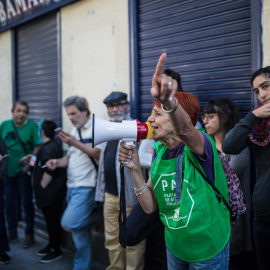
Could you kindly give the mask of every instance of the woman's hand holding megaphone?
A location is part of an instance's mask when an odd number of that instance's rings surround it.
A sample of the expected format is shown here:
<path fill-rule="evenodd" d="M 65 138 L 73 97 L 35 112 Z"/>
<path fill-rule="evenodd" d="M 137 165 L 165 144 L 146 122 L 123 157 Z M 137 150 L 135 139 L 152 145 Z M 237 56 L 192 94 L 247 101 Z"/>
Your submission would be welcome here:
<path fill-rule="evenodd" d="M 120 144 L 121 148 L 120 146 L 118 157 L 119 162 L 121 163 L 128 168 L 132 170 L 133 169 L 137 169 L 135 168 L 140 167 L 139 163 L 138 150 L 134 146 L 126 144 L 126 142 L 122 141 Z"/>

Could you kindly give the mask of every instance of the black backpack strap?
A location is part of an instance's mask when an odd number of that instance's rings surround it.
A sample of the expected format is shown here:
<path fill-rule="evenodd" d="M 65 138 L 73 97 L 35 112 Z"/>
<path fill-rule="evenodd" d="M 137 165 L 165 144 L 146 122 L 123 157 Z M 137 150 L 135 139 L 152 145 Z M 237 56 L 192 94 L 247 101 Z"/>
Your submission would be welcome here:
<path fill-rule="evenodd" d="M 17 130 L 15 125 L 13 120 L 12 122 L 16 136 L 18 139 L 25 153 L 26 156 L 28 153 L 25 146 L 20 137 Z"/>
<path fill-rule="evenodd" d="M 93 157 L 92 157 L 88 155 L 92 162 L 98 174 L 98 166 L 96 162 Z M 82 138 L 80 129 L 77 129 L 78 131 L 79 136 L 80 140 L 80 142 L 84 143 Z"/>

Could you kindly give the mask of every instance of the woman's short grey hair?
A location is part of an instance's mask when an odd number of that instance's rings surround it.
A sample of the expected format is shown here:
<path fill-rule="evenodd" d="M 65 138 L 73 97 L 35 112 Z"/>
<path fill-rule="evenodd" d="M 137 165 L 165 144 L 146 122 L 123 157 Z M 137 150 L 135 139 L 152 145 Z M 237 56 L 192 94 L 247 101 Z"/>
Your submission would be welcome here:
<path fill-rule="evenodd" d="M 65 108 L 74 104 L 79 111 L 83 111 L 87 110 L 87 116 L 89 117 L 91 113 L 89 109 L 89 105 L 87 101 L 84 97 L 76 96 L 72 96 L 68 98 L 64 101 L 64 106 Z"/>

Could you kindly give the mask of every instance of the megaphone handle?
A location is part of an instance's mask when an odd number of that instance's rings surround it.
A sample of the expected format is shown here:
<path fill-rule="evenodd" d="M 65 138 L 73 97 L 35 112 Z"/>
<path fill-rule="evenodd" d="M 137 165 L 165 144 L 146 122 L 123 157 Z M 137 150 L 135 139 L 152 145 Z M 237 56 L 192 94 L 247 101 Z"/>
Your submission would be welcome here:
<path fill-rule="evenodd" d="M 137 144 L 133 141 L 127 141 L 125 142 L 126 146 L 131 146 L 135 147 L 136 145 Z M 124 162 L 123 160 L 123 164 L 128 164 L 129 162 L 130 161 Z"/>
<path fill-rule="evenodd" d="M 125 142 L 126 146 L 131 146 L 135 147 L 136 145 L 137 144 L 133 141 L 127 141 Z"/>

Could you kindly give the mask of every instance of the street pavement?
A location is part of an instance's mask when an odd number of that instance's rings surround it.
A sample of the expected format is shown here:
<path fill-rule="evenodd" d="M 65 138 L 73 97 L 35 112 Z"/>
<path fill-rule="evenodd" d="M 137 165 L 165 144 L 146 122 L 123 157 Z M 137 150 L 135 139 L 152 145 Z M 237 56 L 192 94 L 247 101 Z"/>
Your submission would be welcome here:
<path fill-rule="evenodd" d="M 39 262 L 41 257 L 37 256 L 36 253 L 47 245 L 47 234 L 42 231 L 36 231 L 35 236 L 36 243 L 30 248 L 23 248 L 22 246 L 24 237 L 24 233 L 23 228 L 19 226 L 18 231 L 18 239 L 14 240 L 10 242 L 10 250 L 8 254 L 11 258 L 11 263 L 4 265 L 0 264 L 0 269 L 3 270 L 50 270 L 73 270 L 73 262 L 74 252 L 68 249 L 62 249 L 63 254 L 63 258 L 51 263 L 43 264 Z M 106 266 L 96 262 L 93 262 L 92 266 L 92 270 L 105 270 Z"/>

